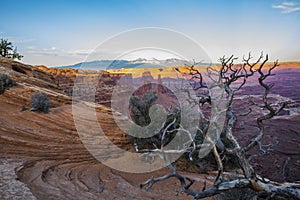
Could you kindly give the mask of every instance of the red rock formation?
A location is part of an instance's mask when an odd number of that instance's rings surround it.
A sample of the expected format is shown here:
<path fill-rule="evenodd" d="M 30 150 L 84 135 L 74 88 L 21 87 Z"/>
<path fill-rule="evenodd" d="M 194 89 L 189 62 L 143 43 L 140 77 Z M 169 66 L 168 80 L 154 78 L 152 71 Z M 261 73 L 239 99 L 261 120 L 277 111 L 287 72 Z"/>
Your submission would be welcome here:
<path fill-rule="evenodd" d="M 171 186 L 167 188 L 157 188 L 150 192 L 143 191 L 139 188 L 139 184 L 147 179 L 152 174 L 132 174 L 120 172 L 103 165 L 90 154 L 80 140 L 74 123 L 72 111 L 71 99 L 54 85 L 49 73 L 44 73 L 43 70 L 38 71 L 29 66 L 8 60 L 0 59 L 0 71 L 9 74 L 18 84 L 0 95 L 0 163 L 1 175 L 5 174 L 5 178 L 0 175 L 0 196 L 10 199 L 24 199 L 21 187 L 21 193 L 7 190 L 18 186 L 17 182 L 21 181 L 29 187 L 33 195 L 40 199 L 59 199 L 63 200 L 72 199 L 143 199 L 147 200 L 154 199 L 160 199 L 162 195 L 166 195 L 166 200 L 174 199 L 174 191 L 177 187 L 171 180 L 167 183 Z M 111 141 L 123 149 L 131 149 L 130 142 L 124 133 L 120 131 L 114 120 L 110 109 L 99 104 L 96 108 L 97 118 Z M 30 106 L 30 96 L 36 92 L 46 92 L 55 106 L 46 114 L 28 111 L 20 111 L 23 105 Z M 118 152 L 112 152 L 111 144 L 105 143 L 100 138 L 94 143 L 103 157 L 116 156 Z M 11 157 L 9 161 L 11 163 L 18 157 L 16 173 L 18 178 L 13 173 L 10 178 L 6 174 L 7 168 L 13 165 L 6 165 L 7 157 Z M 167 169 L 152 173 L 153 177 L 167 173 Z M 10 62 L 27 73 L 13 70 Z M 181 200 L 186 199 L 185 195 L 179 193 L 177 199 Z M 197 175 L 197 178 L 205 179 L 205 175 Z M 88 131 L 94 127 L 86 127 Z M 81 120 L 88 120 L 83 116 Z M 207 180 L 209 185 L 211 180 Z"/>
<path fill-rule="evenodd" d="M 157 90 L 156 88 L 157 93 L 165 93 L 166 91 L 164 87 L 162 81 L 160 73 L 158 76 L 157 83 Z"/>
<path fill-rule="evenodd" d="M 167 199 L 174 199 L 174 192 L 178 187 L 171 179 L 163 183 L 169 187 L 154 187 L 149 193 L 139 189 L 139 184 L 143 182 L 152 176 L 157 177 L 170 172 L 164 169 L 157 172 L 145 174 L 134 174 L 124 173 L 108 168 L 93 158 L 83 145 L 77 133 L 72 114 L 71 100 L 69 96 L 65 95 L 60 88 L 52 78 L 53 74 L 34 69 L 30 66 L 0 57 L 0 72 L 9 74 L 18 84 L 3 93 L 0 97 L 0 159 L 4 160 L 5 156 L 17 156 L 25 163 L 16 169 L 19 180 L 27 184 L 34 195 L 40 199 L 125 199 L 159 199 L 163 196 Z M 253 159 L 255 168 L 264 176 L 277 180 L 286 180 L 290 181 L 299 180 L 299 114 L 285 116 L 284 115 L 266 122 L 266 132 L 264 144 L 275 144 L 271 152 Z M 106 107 L 99 105 L 96 109 L 98 119 L 105 130 L 109 132 L 108 137 L 116 144 L 122 148 L 127 149 L 131 148 L 128 140 L 117 127 L 111 114 L 111 110 Z M 21 111 L 22 106 L 30 107 L 30 98 L 32 94 L 38 92 L 44 92 L 48 94 L 54 106 L 47 115 L 29 111 Z M 243 134 L 236 133 L 240 141 L 248 142 L 257 132 L 253 115 L 241 117 L 238 125 Z M 209 175 L 193 174 L 188 174 L 189 177 L 199 181 L 192 187 L 201 188 L 204 181 L 209 185 L 213 183 Z M 285 88 L 284 94 L 291 95 L 298 99 L 297 86 Z M 110 144 L 99 144 L 105 155 L 110 152 Z M 63 77 L 70 72 L 50 69 Z M 190 170 L 185 162 L 177 167 L 186 171 Z M 182 200 L 188 198 L 179 192 L 176 199 Z M 161 103 L 171 101 L 165 93 Z M 2 189 L 2 179 L 7 177 L 0 177 L 0 192 L 7 192 Z M 83 83 L 92 77 L 82 76 Z M 289 85 L 294 85 L 285 77 L 284 82 Z M 20 199 L 17 193 L 9 199 Z M 243 98 L 241 104 L 234 107 L 243 109 Z M 254 114 L 263 112 L 261 109 L 255 109 Z M 14 176 L 11 183 L 18 181 Z M 299 105 L 292 109 L 299 109 Z M 85 127 L 91 130 L 92 127 Z M 292 92 L 287 91 L 292 88 Z M 245 113 L 242 109 L 240 113 Z M 86 120 L 83 115 L 82 120 Z M 241 128 L 246 125 L 246 129 Z"/>

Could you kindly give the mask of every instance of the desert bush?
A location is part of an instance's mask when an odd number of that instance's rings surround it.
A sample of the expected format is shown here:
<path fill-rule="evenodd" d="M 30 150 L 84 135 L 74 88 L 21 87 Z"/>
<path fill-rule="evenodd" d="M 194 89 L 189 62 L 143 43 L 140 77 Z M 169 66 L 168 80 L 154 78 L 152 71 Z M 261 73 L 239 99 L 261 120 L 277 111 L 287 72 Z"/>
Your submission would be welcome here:
<path fill-rule="evenodd" d="M 4 93 L 5 91 L 6 90 L 15 85 L 14 81 L 12 79 L 9 75 L 2 73 L 0 73 L 0 94 Z"/>
<path fill-rule="evenodd" d="M 143 96 L 141 99 L 136 96 L 131 96 L 129 103 L 129 105 L 131 112 L 131 117 L 136 124 L 142 126 L 146 126 L 150 124 L 151 120 L 149 114 L 149 110 L 150 108 L 157 99 L 158 98 L 156 93 L 154 92 L 149 92 L 144 95 Z"/>
<path fill-rule="evenodd" d="M 150 91 L 141 97 L 135 96 L 131 96 L 129 101 L 130 115 L 132 120 L 138 125 L 143 127 L 148 126 L 144 131 L 143 134 L 148 135 L 153 135 L 152 137 L 144 138 L 132 138 L 134 144 L 138 149 L 158 147 L 162 145 L 166 145 L 173 139 L 177 132 L 175 129 L 179 127 L 180 121 L 180 114 L 181 112 L 179 108 L 173 108 L 168 112 L 164 109 L 155 106 L 151 108 L 155 103 L 158 97 L 155 91 Z M 135 130 L 135 128 L 131 126 L 130 132 L 134 133 L 134 135 L 138 135 L 140 130 Z M 168 132 L 162 142 L 162 135 L 165 128 L 169 127 L 168 128 Z M 173 122 L 176 117 L 176 123 L 170 126 L 168 125 Z M 152 115 L 150 118 L 150 107 L 152 110 Z M 161 129 L 157 128 L 162 126 L 164 120 L 164 125 Z"/>
<path fill-rule="evenodd" d="M 25 111 L 29 109 L 24 105 L 23 105 L 21 109 L 21 111 Z"/>
<path fill-rule="evenodd" d="M 45 93 L 35 93 L 37 94 L 33 94 L 31 98 L 31 111 L 38 111 L 46 113 L 48 112 L 50 107 L 51 107 L 51 103 L 48 97 Z"/>
<path fill-rule="evenodd" d="M 154 92 L 150 92 L 146 94 L 141 98 L 138 97 L 133 95 L 130 99 L 129 101 L 130 115 L 132 120 L 138 125 L 143 127 L 148 125 L 152 122 L 151 121 L 149 114 L 149 110 L 157 98 L 157 96 Z M 149 148 L 149 144 L 157 143 L 157 139 L 156 137 L 146 138 L 138 138 L 132 137 L 133 142 L 136 147 L 141 148 Z M 130 132 L 139 134 L 138 133 L 139 131 L 134 129 L 134 127 L 130 127 Z"/>

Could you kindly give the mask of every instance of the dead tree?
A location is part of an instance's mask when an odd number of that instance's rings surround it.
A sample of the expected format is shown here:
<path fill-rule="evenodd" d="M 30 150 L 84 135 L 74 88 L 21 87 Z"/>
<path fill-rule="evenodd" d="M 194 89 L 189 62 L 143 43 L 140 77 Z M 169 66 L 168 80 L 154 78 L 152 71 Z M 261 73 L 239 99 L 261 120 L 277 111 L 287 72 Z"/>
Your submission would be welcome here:
<path fill-rule="evenodd" d="M 225 125 L 221 131 L 221 137 L 230 142 L 230 145 L 224 145 L 224 141 L 220 138 L 217 142 L 211 142 L 211 151 L 217 164 L 218 172 L 215 178 L 214 183 L 211 187 L 206 188 L 206 184 L 198 190 L 190 189 L 195 181 L 178 173 L 174 166 L 166 159 L 166 155 L 170 153 L 180 153 L 185 152 L 191 155 L 195 152 L 199 151 L 203 144 L 197 145 L 193 142 L 191 146 L 183 149 L 171 150 L 164 150 L 163 146 L 158 149 L 153 149 L 141 150 L 142 153 L 154 153 L 159 154 L 161 158 L 165 161 L 172 173 L 156 178 L 152 178 L 141 184 L 141 188 L 145 187 L 148 191 L 156 183 L 174 177 L 180 182 L 182 192 L 192 196 L 194 200 L 216 195 L 225 191 L 229 191 L 234 189 L 249 188 L 261 195 L 268 198 L 291 199 L 300 199 L 300 185 L 289 183 L 280 184 L 261 177 L 255 171 L 248 160 L 252 158 L 247 153 L 252 149 L 257 147 L 263 153 L 267 152 L 263 147 L 262 142 L 265 132 L 264 122 L 276 116 L 289 102 L 282 102 L 279 106 L 275 106 L 270 103 L 268 96 L 273 85 L 266 82 L 269 77 L 273 75 L 273 70 L 279 65 L 277 61 L 273 63 L 271 67 L 265 67 L 268 60 L 268 55 L 264 56 L 262 52 L 260 57 L 252 64 L 252 58 L 250 54 L 247 58 L 243 58 L 243 63 L 238 65 L 233 63 L 238 59 L 233 56 L 220 58 L 221 66 L 208 68 L 207 72 L 210 79 L 217 85 L 221 84 L 225 91 L 227 103 L 226 110 L 226 116 Z M 236 92 L 242 88 L 250 77 L 257 78 L 259 84 L 263 90 L 261 106 L 253 101 L 252 104 L 262 107 L 268 111 L 267 113 L 257 117 L 256 121 L 258 129 L 258 133 L 246 146 L 242 146 L 233 133 L 235 129 L 237 119 L 239 116 L 233 109 L 233 103 Z M 243 173 L 233 180 L 226 180 L 223 172 L 224 168 L 224 162 L 222 158 L 227 155 L 230 155 L 236 158 Z M 197 79 L 198 83 L 195 89 L 204 88 L 209 87 L 203 83 L 203 75 L 193 66 L 187 68 L 193 80 Z M 207 129 L 201 129 L 204 135 Z M 249 111 L 243 115 L 250 114 L 251 108 Z M 209 118 L 207 123 L 212 123 Z M 162 140 L 165 138 L 163 134 Z"/>

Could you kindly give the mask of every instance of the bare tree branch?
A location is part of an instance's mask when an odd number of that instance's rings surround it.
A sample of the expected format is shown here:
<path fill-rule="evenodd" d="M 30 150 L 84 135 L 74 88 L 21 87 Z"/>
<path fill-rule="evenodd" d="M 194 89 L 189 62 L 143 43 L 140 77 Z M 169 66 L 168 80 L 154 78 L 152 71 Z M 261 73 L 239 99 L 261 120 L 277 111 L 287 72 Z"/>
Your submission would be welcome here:
<path fill-rule="evenodd" d="M 278 61 L 275 61 L 271 67 L 265 70 L 265 66 L 269 58 L 262 53 L 258 59 L 252 63 L 252 58 L 250 52 L 248 57 L 243 57 L 243 64 L 235 64 L 237 58 L 232 55 L 228 58 L 224 56 L 219 59 L 221 67 L 209 67 L 207 70 L 208 79 L 213 83 L 209 86 L 203 83 L 203 76 L 201 72 L 196 69 L 194 65 L 190 66 L 186 66 L 188 73 L 194 85 L 199 87 L 193 87 L 194 90 L 204 88 L 209 90 L 215 87 L 224 87 L 226 94 L 226 110 L 219 110 L 215 107 L 215 112 L 220 115 L 221 113 L 226 112 L 226 116 L 225 125 L 220 135 L 230 143 L 225 145 L 221 139 L 215 144 L 211 138 L 207 136 L 207 143 L 197 144 L 189 131 L 186 130 L 181 126 L 173 131 L 180 131 L 188 136 L 191 141 L 191 146 L 185 146 L 181 149 L 165 150 L 163 145 L 158 149 L 152 149 L 140 150 L 140 152 L 147 153 L 157 153 L 166 162 L 172 173 L 163 176 L 158 178 L 152 178 L 141 185 L 141 188 L 146 187 L 146 190 L 150 190 L 155 183 L 171 178 L 176 178 L 180 183 L 181 187 L 181 191 L 193 197 L 193 199 L 199 199 L 216 195 L 222 192 L 242 188 L 249 188 L 259 193 L 263 193 L 270 197 L 279 197 L 289 199 L 300 199 L 300 185 L 292 183 L 278 183 L 270 181 L 257 175 L 249 161 L 258 155 L 254 154 L 249 157 L 245 154 L 256 145 L 259 147 L 261 154 L 264 154 L 276 144 L 263 145 L 262 140 L 264 135 L 265 127 L 264 122 L 276 116 L 290 102 L 285 102 L 275 105 L 270 103 L 268 96 L 273 85 L 266 83 L 267 78 L 273 75 L 273 71 L 278 65 Z M 205 181 L 201 190 L 197 191 L 190 188 L 195 181 L 181 175 L 176 170 L 173 165 L 166 160 L 166 154 L 173 153 L 187 153 L 192 161 L 192 155 L 206 145 L 212 146 L 212 153 L 216 162 L 218 171 L 214 183 L 211 187 L 207 188 Z M 256 120 L 259 130 L 255 138 L 250 141 L 248 145 L 242 146 L 238 140 L 234 135 L 234 131 L 236 128 L 237 117 L 248 115 L 252 110 L 250 107 L 254 105 L 265 109 L 269 112 L 259 117 Z M 256 73 L 258 76 L 258 83 L 264 90 L 262 97 L 262 105 L 258 104 L 249 98 L 249 110 L 245 113 L 235 115 L 233 102 L 237 91 L 244 87 L 249 77 L 255 77 Z M 233 180 L 229 181 L 223 178 L 224 174 L 224 162 L 222 158 L 228 154 L 233 156 L 238 160 L 239 165 L 243 172 L 243 176 L 238 176 Z M 165 128 L 162 137 L 162 143 L 171 126 L 174 121 Z M 206 135 L 206 130 L 196 127 L 200 134 Z M 206 122 L 217 126 L 212 117 Z M 283 177 L 285 174 L 285 170 L 289 160 L 287 160 L 283 167 Z M 211 102 L 211 107 L 221 102 Z M 177 69 L 181 73 L 186 73 L 181 71 Z M 208 97 L 211 94 L 207 93 Z"/>

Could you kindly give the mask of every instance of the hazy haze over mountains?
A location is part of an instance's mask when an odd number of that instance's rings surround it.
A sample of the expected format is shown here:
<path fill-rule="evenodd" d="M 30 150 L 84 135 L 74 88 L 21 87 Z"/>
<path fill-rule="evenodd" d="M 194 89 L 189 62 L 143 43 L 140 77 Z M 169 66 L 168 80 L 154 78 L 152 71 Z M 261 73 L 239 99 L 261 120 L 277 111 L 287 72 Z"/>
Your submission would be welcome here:
<path fill-rule="evenodd" d="M 55 67 L 62 68 L 84 69 L 101 70 L 108 69 L 137 68 L 161 68 L 179 66 L 190 65 L 194 64 L 194 61 L 188 61 L 175 58 L 165 59 L 166 60 L 151 59 L 139 58 L 135 60 L 98 60 L 86 62 L 83 62 L 72 65 L 62 66 L 57 66 Z M 212 64 L 213 63 L 200 63 L 202 62 L 196 64 L 199 66 L 208 66 Z"/>

